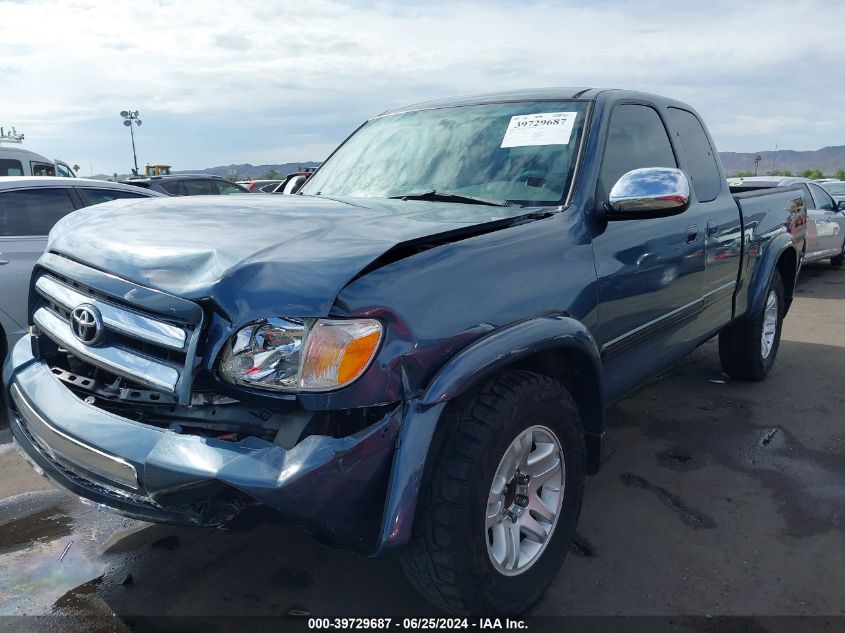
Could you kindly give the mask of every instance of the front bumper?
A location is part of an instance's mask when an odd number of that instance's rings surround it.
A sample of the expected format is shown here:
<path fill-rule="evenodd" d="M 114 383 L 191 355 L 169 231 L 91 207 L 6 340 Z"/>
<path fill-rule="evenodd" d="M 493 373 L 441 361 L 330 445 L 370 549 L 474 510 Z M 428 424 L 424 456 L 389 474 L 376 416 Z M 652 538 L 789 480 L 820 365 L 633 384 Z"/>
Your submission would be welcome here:
<path fill-rule="evenodd" d="M 400 405 L 376 423 L 349 437 L 309 436 L 289 450 L 255 437 L 232 442 L 179 433 L 125 419 L 84 402 L 60 382 L 45 363 L 33 357 L 29 336 L 15 344 L 3 373 L 12 432 L 25 454 L 55 482 L 77 494 L 130 516 L 156 522 L 202 525 L 222 525 L 249 506 L 266 505 L 340 545 L 364 551 L 371 550 L 377 543 L 396 438 L 403 410 Z"/>

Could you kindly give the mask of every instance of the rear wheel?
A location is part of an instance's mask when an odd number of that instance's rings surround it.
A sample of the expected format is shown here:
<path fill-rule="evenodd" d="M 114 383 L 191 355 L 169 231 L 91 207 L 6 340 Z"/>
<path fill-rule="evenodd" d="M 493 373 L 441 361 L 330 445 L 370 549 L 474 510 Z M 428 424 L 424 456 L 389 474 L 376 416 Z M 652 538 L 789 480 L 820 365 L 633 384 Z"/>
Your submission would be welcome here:
<path fill-rule="evenodd" d="M 420 498 L 412 541 L 402 558 L 404 571 L 414 586 L 433 603 L 450 612 L 481 615 L 522 613 L 537 601 L 554 578 L 567 553 L 580 511 L 584 480 L 584 440 L 577 409 L 570 395 L 559 383 L 547 377 L 524 371 L 506 371 L 450 405 L 443 422 L 446 430 Z"/>
<path fill-rule="evenodd" d="M 845 244 L 843 244 L 843 251 L 837 256 L 831 257 L 830 262 L 832 266 L 837 268 L 843 266 L 845 263 Z"/>
<path fill-rule="evenodd" d="M 783 285 L 779 271 L 775 270 L 769 285 L 762 310 L 752 318 L 736 322 L 725 328 L 719 335 L 719 352 L 723 371 L 733 378 L 741 380 L 760 381 L 766 376 L 774 364 L 779 345 L 785 306 Z"/>

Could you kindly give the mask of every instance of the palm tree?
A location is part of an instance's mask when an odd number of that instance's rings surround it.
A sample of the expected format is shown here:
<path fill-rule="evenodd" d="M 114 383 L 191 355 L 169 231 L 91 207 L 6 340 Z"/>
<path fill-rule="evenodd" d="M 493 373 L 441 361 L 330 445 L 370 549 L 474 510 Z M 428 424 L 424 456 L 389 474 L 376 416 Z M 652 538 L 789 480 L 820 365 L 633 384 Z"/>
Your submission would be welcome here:
<path fill-rule="evenodd" d="M 760 154 L 756 154 L 753 160 L 753 161 L 755 165 L 754 175 L 757 176 L 758 170 L 758 165 L 761 160 L 762 160 L 762 156 Z"/>

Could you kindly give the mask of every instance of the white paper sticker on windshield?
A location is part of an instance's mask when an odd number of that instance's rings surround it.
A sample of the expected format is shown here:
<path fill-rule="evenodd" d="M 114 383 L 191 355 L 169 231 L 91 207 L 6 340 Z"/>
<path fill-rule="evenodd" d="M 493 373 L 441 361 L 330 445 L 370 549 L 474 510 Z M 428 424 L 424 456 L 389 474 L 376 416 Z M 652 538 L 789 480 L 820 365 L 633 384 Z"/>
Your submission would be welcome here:
<path fill-rule="evenodd" d="M 512 116 L 500 147 L 505 148 L 528 146 L 553 145 L 565 145 L 569 143 L 577 112 L 552 112 Z"/>

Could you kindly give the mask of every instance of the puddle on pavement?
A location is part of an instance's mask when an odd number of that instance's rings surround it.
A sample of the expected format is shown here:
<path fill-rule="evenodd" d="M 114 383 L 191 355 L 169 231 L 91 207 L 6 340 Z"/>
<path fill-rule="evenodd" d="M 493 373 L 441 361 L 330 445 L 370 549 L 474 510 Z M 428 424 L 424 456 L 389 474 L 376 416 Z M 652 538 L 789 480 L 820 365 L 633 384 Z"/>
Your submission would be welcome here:
<path fill-rule="evenodd" d="M 111 533 L 124 522 L 121 518 L 91 521 L 91 515 L 106 516 L 94 506 L 87 506 L 58 490 L 47 490 L 17 495 L 0 500 L 0 615 L 42 615 L 72 605 L 81 588 L 84 595 L 93 580 L 103 576 L 108 563 L 98 554 L 104 531 Z"/>

